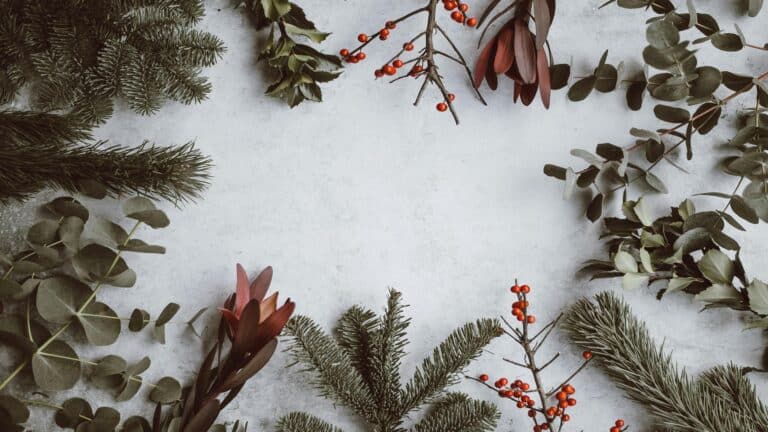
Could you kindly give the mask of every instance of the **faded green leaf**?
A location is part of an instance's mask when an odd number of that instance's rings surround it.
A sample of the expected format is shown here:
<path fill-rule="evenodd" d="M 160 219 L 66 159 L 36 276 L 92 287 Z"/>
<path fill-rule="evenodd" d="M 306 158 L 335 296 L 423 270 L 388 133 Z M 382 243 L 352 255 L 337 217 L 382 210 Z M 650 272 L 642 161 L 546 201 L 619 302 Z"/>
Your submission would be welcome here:
<path fill-rule="evenodd" d="M 734 272 L 734 268 L 733 263 L 727 255 L 719 250 L 714 249 L 707 252 L 702 258 L 698 264 L 699 269 L 706 278 L 714 284 L 730 284 L 733 278 Z"/>

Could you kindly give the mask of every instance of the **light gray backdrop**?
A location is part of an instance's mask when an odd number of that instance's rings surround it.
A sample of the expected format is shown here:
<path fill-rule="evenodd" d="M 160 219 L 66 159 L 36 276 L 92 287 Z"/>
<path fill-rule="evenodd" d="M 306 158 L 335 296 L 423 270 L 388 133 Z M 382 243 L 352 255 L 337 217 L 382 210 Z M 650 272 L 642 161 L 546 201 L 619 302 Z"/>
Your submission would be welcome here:
<path fill-rule="evenodd" d="M 543 322 L 579 297 L 604 289 L 621 290 L 619 281 L 590 283 L 573 275 L 583 260 L 602 254 L 598 227 L 584 221 L 582 203 L 562 201 L 560 183 L 542 175 L 544 163 L 576 164 L 567 154 L 574 147 L 593 149 L 597 142 L 629 143 L 629 127 L 658 127 L 648 109 L 636 114 L 626 109 L 622 93 L 592 95 L 586 103 L 569 103 L 562 91 L 553 95 L 552 110 L 512 104 L 510 81 L 503 80 L 497 92 L 484 91 L 489 107 L 477 103 L 461 70 L 446 63 L 443 70 L 463 123 L 456 128 L 447 113 L 436 113 L 437 92 L 431 87 L 419 109 L 411 106 L 418 84 L 409 79 L 392 86 L 373 79 L 373 69 L 387 58 L 422 22 L 400 25 L 386 44 L 376 43 L 366 50 L 370 60 L 349 68 L 341 78 L 323 87 L 325 103 L 306 103 L 293 110 L 263 94 L 267 83 L 262 66 L 256 64 L 259 39 L 246 20 L 224 0 L 210 1 L 204 27 L 222 37 L 229 49 L 223 60 L 206 72 L 214 86 L 210 100 L 196 106 L 167 105 L 158 115 L 145 119 L 122 108 L 97 136 L 132 146 L 147 138 L 161 144 L 179 144 L 192 139 L 215 161 L 212 186 L 201 202 L 178 210 L 164 203 L 173 223 L 169 229 L 142 234 L 143 239 L 168 246 L 166 256 L 129 256 L 140 278 L 133 290 L 111 289 L 103 292 L 109 303 L 126 316 L 137 305 L 156 313 L 169 301 L 180 302 L 187 317 L 201 307 L 218 305 L 234 287 L 234 263 L 241 262 L 251 273 L 272 264 L 276 271 L 273 287 L 298 302 L 297 312 L 310 315 L 324 326 L 331 326 L 344 309 L 358 302 L 381 311 L 388 286 L 402 290 L 413 319 L 404 376 L 457 325 L 476 318 L 507 313 L 512 299 L 507 290 L 516 276 L 533 287 L 532 308 Z M 625 293 L 637 314 L 646 319 L 655 337 L 674 350 L 674 359 L 694 373 L 729 360 L 750 365 L 758 364 L 765 340 L 757 331 L 744 331 L 738 314 L 728 311 L 698 312 L 700 305 L 681 295 L 657 302 L 650 290 Z M 625 59 L 635 71 L 644 41 L 644 11 L 623 11 L 612 5 L 598 12 L 599 0 L 561 1 L 550 39 L 559 62 L 572 60 L 576 76 L 588 73 L 606 48 L 613 64 Z M 253 431 L 270 430 L 279 414 L 307 409 L 352 431 L 361 430 L 344 411 L 316 398 L 302 375 L 284 369 L 286 357 L 279 354 L 227 411 L 227 418 L 249 420 Z M 322 47 L 331 51 L 352 46 L 358 32 L 375 32 L 384 21 L 421 4 L 416 0 L 393 2 L 301 0 L 301 4 L 319 28 L 335 32 Z M 580 404 L 572 411 L 572 430 L 605 431 L 621 416 L 637 431 L 647 430 L 646 414 L 627 399 L 595 368 L 574 379 Z M 146 353 L 154 360 L 148 379 L 170 374 L 187 379 L 201 362 L 201 344 L 179 327 L 170 330 L 168 345 L 148 344 L 148 336 L 124 335 L 114 347 L 87 353 L 92 356 L 117 351 L 134 361 Z M 717 148 L 732 132 L 726 126 L 696 144 L 696 157 L 687 176 L 666 167 L 659 171 L 670 186 L 671 194 L 651 199 L 660 213 L 689 194 L 732 187 L 732 181 L 713 169 Z M 768 17 L 742 18 L 734 12 L 735 1 L 697 0 L 699 11 L 715 11 L 728 31 L 736 21 L 759 43 Z M 699 54 L 702 61 L 746 73 L 763 72 L 768 60 L 760 51 L 725 56 L 708 46 Z M 511 341 L 502 340 L 470 372 L 525 377 L 500 357 L 521 355 Z M 559 333 L 552 339 L 548 352 L 562 351 L 562 358 L 544 377 L 553 386 L 581 360 L 578 352 Z M 750 227 L 750 237 L 735 235 L 744 245 L 743 257 L 748 270 L 761 271 L 766 250 L 766 229 Z M 469 59 L 475 60 L 478 32 L 457 29 L 445 15 L 444 21 Z M 531 428 L 525 413 L 506 402 L 501 431 L 522 431 Z M 12 236 L 32 206 L 4 210 L 3 234 Z M 458 388 L 493 401 L 494 394 L 466 381 Z M 123 406 L 123 413 L 151 413 L 138 399 Z M 99 404 L 112 404 L 110 395 L 93 390 L 88 396 Z M 41 413 L 35 426 L 47 431 L 51 413 Z M 763 395 L 768 397 L 768 377 L 756 376 Z M 488 2 L 471 2 L 476 12 Z"/>

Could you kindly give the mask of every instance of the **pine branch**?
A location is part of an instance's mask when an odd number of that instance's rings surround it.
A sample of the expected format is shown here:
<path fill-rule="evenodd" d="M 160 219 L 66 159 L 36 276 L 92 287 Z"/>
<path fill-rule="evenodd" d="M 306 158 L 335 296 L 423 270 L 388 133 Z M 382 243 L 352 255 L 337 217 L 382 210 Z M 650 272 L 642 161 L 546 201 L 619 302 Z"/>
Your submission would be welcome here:
<path fill-rule="evenodd" d="M 0 171 L 0 201 L 11 199 L 21 200 L 48 187 L 58 188 L 71 192 L 78 192 L 88 183 L 97 183 L 109 194 L 114 196 L 131 193 L 137 193 L 154 198 L 161 198 L 174 202 L 183 202 L 196 199 L 207 186 L 211 161 L 200 153 L 191 142 L 181 146 L 171 147 L 159 147 L 147 142 L 133 148 L 110 145 L 105 142 L 90 142 L 90 135 L 67 117 L 27 112 L 0 112 Z"/>
<path fill-rule="evenodd" d="M 731 366 L 710 371 L 697 382 L 692 381 L 684 370 L 680 370 L 663 348 L 656 345 L 643 322 L 633 316 L 627 304 L 612 293 L 599 293 L 593 302 L 587 299 L 579 300 L 566 314 L 564 327 L 577 345 L 592 352 L 605 372 L 629 397 L 647 408 L 656 419 L 659 427 L 680 432 L 716 431 L 721 432 L 766 432 L 766 409 L 756 397 L 753 386 L 743 377 L 735 373 L 738 368 Z"/>
<path fill-rule="evenodd" d="M 493 431 L 500 416 L 498 409 L 490 403 L 470 399 L 467 395 L 460 393 L 449 393 L 444 398 L 437 402 L 430 413 L 414 427 L 416 432 L 486 432 Z"/>
<path fill-rule="evenodd" d="M 305 413 L 297 412 L 292 412 L 280 419 L 277 424 L 276 427 L 277 432 L 343 432 L 343 430 L 332 425 L 318 418 Z"/>
<path fill-rule="evenodd" d="M 347 355 L 331 337 L 324 333 L 316 323 L 307 317 L 299 315 L 291 319 L 285 329 L 285 334 L 292 339 L 288 351 L 295 362 L 304 368 L 300 371 L 312 375 L 312 385 L 319 390 L 322 396 L 349 407 L 365 419 L 371 421 L 375 418 L 376 407 L 363 379 L 353 366 L 351 359 Z"/>
<path fill-rule="evenodd" d="M 404 307 L 401 303 L 402 294 L 390 288 L 387 307 L 373 338 L 373 355 L 371 359 L 371 368 L 373 396 L 382 413 L 397 413 L 400 404 L 399 395 L 401 391 L 400 372 L 401 360 L 405 353 L 404 349 L 407 344 L 406 331 L 411 320 L 404 317 Z M 398 418 L 389 418 L 386 422 L 397 422 Z"/>
<path fill-rule="evenodd" d="M 358 371 L 371 392 L 373 391 L 373 380 L 370 363 L 373 356 L 373 350 L 371 338 L 376 329 L 377 317 L 373 311 L 358 306 L 354 306 L 341 316 L 334 331 L 334 336 L 338 344 L 350 359 L 354 367 Z"/>
<path fill-rule="evenodd" d="M 474 323 L 468 323 L 456 330 L 434 350 L 432 356 L 425 359 L 403 391 L 401 397 L 401 412 L 405 415 L 440 394 L 446 387 L 456 383 L 459 375 L 469 362 L 478 357 L 485 346 L 493 339 L 501 334 L 499 321 L 492 319 L 482 319 Z"/>

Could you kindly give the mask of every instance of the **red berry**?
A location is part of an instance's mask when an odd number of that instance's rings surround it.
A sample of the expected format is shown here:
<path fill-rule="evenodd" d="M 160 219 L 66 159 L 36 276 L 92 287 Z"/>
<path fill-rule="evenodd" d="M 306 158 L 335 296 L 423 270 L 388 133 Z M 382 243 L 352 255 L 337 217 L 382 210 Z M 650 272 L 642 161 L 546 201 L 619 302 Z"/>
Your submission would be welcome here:
<path fill-rule="evenodd" d="M 404 63 L 400 60 L 398 59 L 394 61 L 392 63 L 394 67 L 398 68 L 402 67 Z"/>
<path fill-rule="evenodd" d="M 406 51 L 412 51 L 414 48 L 414 44 L 409 42 L 404 44 L 403 49 Z"/>
<path fill-rule="evenodd" d="M 449 93 L 448 96 L 448 100 L 452 102 L 455 100 L 455 95 L 453 93 Z"/>
<path fill-rule="evenodd" d="M 444 112 L 448 109 L 448 105 L 442 102 L 441 102 L 436 105 L 436 109 L 440 112 Z"/>
<path fill-rule="evenodd" d="M 570 415 L 568 414 L 564 414 L 562 417 L 562 421 L 564 422 L 568 422 L 570 419 Z"/>
<path fill-rule="evenodd" d="M 530 385 L 527 383 L 521 383 L 519 387 L 522 391 L 528 391 L 530 389 Z"/>
<path fill-rule="evenodd" d="M 466 24 L 470 27 L 475 27 L 477 24 L 478 23 L 476 18 L 472 17 L 472 18 L 467 19 Z"/>
<path fill-rule="evenodd" d="M 535 410 L 529 410 L 528 412 L 528 416 L 532 418 L 537 416 L 535 415 L 537 414 Z"/>
<path fill-rule="evenodd" d="M 444 4 L 444 8 L 449 11 L 455 9 L 457 6 L 456 2 L 452 1 L 446 1 Z"/>
<path fill-rule="evenodd" d="M 396 23 L 392 21 L 388 21 L 385 23 L 385 27 L 388 29 L 395 29 L 396 27 Z"/>
<path fill-rule="evenodd" d="M 568 406 L 575 406 L 577 404 L 577 400 L 575 399 L 567 399 L 567 402 Z"/>
<path fill-rule="evenodd" d="M 559 391 L 561 392 L 557 392 L 555 397 L 558 401 L 562 401 L 567 399 L 567 394 L 563 391 Z"/>
<path fill-rule="evenodd" d="M 355 64 L 359 62 L 359 60 L 357 56 L 350 56 L 352 57 L 348 57 L 347 60 L 349 62 Z"/>
<path fill-rule="evenodd" d="M 344 48 L 345 49 L 341 49 L 339 53 L 341 57 L 347 57 L 349 54 L 350 53 L 348 49 Z"/>
<path fill-rule="evenodd" d="M 512 293 L 520 293 L 520 287 L 517 285 L 515 285 L 511 287 L 510 290 Z"/>
<path fill-rule="evenodd" d="M 530 286 L 526 285 L 522 285 L 520 288 L 521 292 L 526 294 L 530 293 L 531 289 Z"/>
<path fill-rule="evenodd" d="M 516 405 L 518 409 L 519 408 L 523 408 L 527 405 L 521 401 L 518 401 Z"/>
<path fill-rule="evenodd" d="M 593 355 L 591 351 L 584 351 L 582 355 L 584 359 L 589 360 L 593 357 Z"/>
<path fill-rule="evenodd" d="M 453 11 L 455 12 L 452 12 L 451 17 L 454 21 L 461 23 L 464 19 L 464 15 L 461 12 L 457 11 Z"/>
<path fill-rule="evenodd" d="M 367 42 L 369 38 L 367 34 L 362 33 L 358 35 L 357 38 L 359 42 L 363 43 Z"/>
<path fill-rule="evenodd" d="M 575 389 L 573 386 L 569 384 L 565 384 L 562 388 L 563 392 L 564 392 L 569 395 L 574 394 L 576 390 Z"/>
<path fill-rule="evenodd" d="M 462 12 L 467 12 L 469 9 L 469 5 L 466 3 L 463 3 L 459 4 L 459 10 Z"/>
<path fill-rule="evenodd" d="M 376 78 L 381 78 L 384 74 L 383 70 L 379 69 L 378 69 L 374 71 Z"/>
<path fill-rule="evenodd" d="M 624 420 L 622 419 L 618 419 L 617 421 L 616 419 L 615 425 L 620 428 L 624 426 L 625 424 Z"/>
<path fill-rule="evenodd" d="M 534 315 L 531 315 L 527 316 L 526 320 L 528 324 L 532 324 L 536 322 L 536 319 Z"/>
<path fill-rule="evenodd" d="M 505 390 L 502 392 L 502 396 L 506 398 L 511 398 L 513 393 L 511 390 Z"/>
<path fill-rule="evenodd" d="M 365 53 L 363 52 L 359 52 L 356 56 L 358 60 L 363 60 L 367 57 Z"/>
<path fill-rule="evenodd" d="M 516 316 L 521 314 L 523 313 L 522 310 L 516 307 L 513 307 L 512 312 L 512 314 Z"/>
<path fill-rule="evenodd" d="M 485 382 L 489 380 L 489 376 L 487 374 L 483 374 L 478 378 L 483 382 Z"/>
<path fill-rule="evenodd" d="M 567 401 L 560 401 L 558 404 L 559 407 L 564 409 L 568 407 L 569 406 Z"/>
<path fill-rule="evenodd" d="M 520 380 L 515 380 L 513 384 L 514 384 L 514 386 L 518 388 L 522 386 L 523 382 Z"/>
<path fill-rule="evenodd" d="M 380 36 L 382 36 L 386 37 L 390 35 L 390 31 L 388 29 L 384 28 L 385 29 L 380 30 Z"/>
<path fill-rule="evenodd" d="M 619 427 L 615 427 L 615 426 L 610 429 L 610 432 L 621 432 L 621 429 Z"/>

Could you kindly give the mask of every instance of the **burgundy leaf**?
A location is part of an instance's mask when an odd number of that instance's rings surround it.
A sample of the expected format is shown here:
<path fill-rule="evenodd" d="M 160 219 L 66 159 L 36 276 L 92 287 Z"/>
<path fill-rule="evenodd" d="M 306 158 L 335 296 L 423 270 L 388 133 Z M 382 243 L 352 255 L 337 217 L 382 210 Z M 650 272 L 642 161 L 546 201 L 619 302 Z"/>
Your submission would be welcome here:
<path fill-rule="evenodd" d="M 479 88 L 482 83 L 483 79 L 487 74 L 487 70 L 492 57 L 497 40 L 494 37 L 486 46 L 481 53 L 476 62 L 473 76 L 474 80 L 474 84 L 476 88 Z"/>
<path fill-rule="evenodd" d="M 273 274 L 273 270 L 270 265 L 261 272 L 253 282 L 250 287 L 250 297 L 256 299 L 260 301 L 263 300 L 270 286 L 272 280 Z"/>
<path fill-rule="evenodd" d="M 531 33 L 526 24 L 521 20 L 515 20 L 514 48 L 515 54 L 515 58 L 517 66 L 524 83 L 528 84 L 536 81 L 536 55 L 534 42 Z"/>
<path fill-rule="evenodd" d="M 265 366 L 271 358 L 275 351 L 278 343 L 277 339 L 273 338 L 252 357 L 241 371 L 228 377 L 221 386 L 221 392 L 226 391 L 238 386 L 245 384 L 247 380 L 251 378 Z"/>
<path fill-rule="evenodd" d="M 552 15 L 549 9 L 549 0 L 534 0 L 536 35 L 536 49 L 539 50 L 543 47 L 547 39 L 551 25 Z"/>
<path fill-rule="evenodd" d="M 211 399 L 202 405 L 200 410 L 189 422 L 186 426 L 181 429 L 185 432 L 207 432 L 213 424 L 218 416 L 220 409 L 220 405 L 219 401 L 215 399 Z"/>
<path fill-rule="evenodd" d="M 521 100 L 523 104 L 527 106 L 531 104 L 535 98 L 538 88 L 538 83 L 533 83 L 531 84 L 526 84 L 522 86 L 521 95 Z"/>
<path fill-rule="evenodd" d="M 261 307 L 260 302 L 256 300 L 252 300 L 245 306 L 239 322 L 232 348 L 234 353 L 242 353 L 249 352 L 253 342 L 256 338 L 259 331 L 260 316 L 260 311 Z"/>
<path fill-rule="evenodd" d="M 522 85 L 519 81 L 515 81 L 514 84 L 513 100 L 516 104 L 520 96 L 522 89 Z"/>
<path fill-rule="evenodd" d="M 505 26 L 499 33 L 497 37 L 498 41 L 496 48 L 496 51 L 493 63 L 494 72 L 498 74 L 505 73 L 511 67 L 514 62 L 514 56 L 513 37 L 514 33 L 511 26 Z"/>
<path fill-rule="evenodd" d="M 551 82 L 550 71 L 546 54 L 544 48 L 538 50 L 537 59 L 537 67 L 539 86 L 541 93 L 542 104 L 549 110 L 550 104 L 550 99 L 552 87 Z"/>
<path fill-rule="evenodd" d="M 548 6 L 549 6 L 550 16 L 550 24 L 553 22 L 556 14 L 556 4 L 555 0 L 547 0 Z"/>
<path fill-rule="evenodd" d="M 248 351 L 253 352 L 259 349 L 265 344 L 280 334 L 283 328 L 291 316 L 295 308 L 295 304 L 289 298 L 286 303 L 259 325 L 255 335 L 250 343 Z"/>
<path fill-rule="evenodd" d="M 242 266 L 238 263 L 236 267 L 237 278 L 236 289 L 235 315 L 239 316 L 248 302 L 249 300 L 249 283 L 247 274 Z"/>

